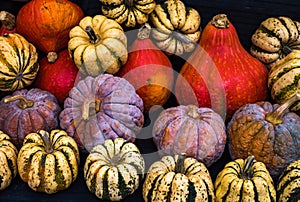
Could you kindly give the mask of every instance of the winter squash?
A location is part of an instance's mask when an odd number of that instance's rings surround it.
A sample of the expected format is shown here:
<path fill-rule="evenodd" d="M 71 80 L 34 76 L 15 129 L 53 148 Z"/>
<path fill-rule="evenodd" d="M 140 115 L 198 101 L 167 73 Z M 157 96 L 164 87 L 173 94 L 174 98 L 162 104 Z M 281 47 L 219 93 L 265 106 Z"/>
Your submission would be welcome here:
<path fill-rule="evenodd" d="M 300 174 L 299 169 L 300 171 L 300 160 L 296 160 L 292 162 L 283 170 L 283 171 L 280 175 L 277 185 L 276 189 L 278 197 L 278 201 L 283 202 L 294 201 L 298 201 L 300 200 L 299 189 L 300 185 L 299 184 Z"/>
<path fill-rule="evenodd" d="M 160 160 L 153 163 L 150 167 L 147 173 L 143 186 L 142 194 L 145 202 L 164 202 L 171 201 L 169 202 L 182 201 L 201 201 L 206 202 L 211 201 L 215 201 L 214 186 L 209 172 L 204 164 L 200 162 L 195 159 L 190 157 L 186 158 L 184 153 L 179 155 L 171 156 L 163 156 Z"/>
<path fill-rule="evenodd" d="M 58 125 L 58 116 L 61 109 L 54 95 L 46 91 L 36 88 L 31 88 L 30 90 L 24 89 L 16 91 L 11 95 L 8 95 L 3 98 L 0 103 L 0 129 L 5 133 L 10 136 L 15 146 L 19 149 L 23 142 L 24 138 L 28 133 L 35 132 L 41 129 L 48 130 L 55 129 Z"/>
<path fill-rule="evenodd" d="M 300 117 L 295 113 L 289 111 L 288 109 L 295 101 L 299 100 L 299 95 L 297 94 L 285 103 L 279 106 L 266 101 L 259 102 L 252 104 L 247 104 L 238 109 L 227 126 L 227 130 L 229 142 L 229 149 L 232 159 L 241 158 L 245 158 L 250 155 L 254 155 L 257 161 L 260 161 L 264 163 L 273 177 L 277 177 L 289 163 L 300 158 L 300 138 L 299 134 L 300 130 Z"/>
<path fill-rule="evenodd" d="M 202 162 L 207 166 L 210 166 L 220 158 L 224 150 L 226 142 L 226 131 L 224 122 L 220 115 L 209 108 L 198 107 L 194 105 L 179 105 L 179 106 L 167 108 L 160 113 L 154 124 L 152 132 L 153 140 L 157 147 L 158 151 L 161 156 L 178 154 L 182 153 L 186 153 L 186 155 L 197 159 Z"/>
<path fill-rule="evenodd" d="M 102 144 L 93 147 L 86 159 L 84 166 L 84 178 L 89 191 L 96 195 L 100 199 L 114 201 L 119 201 L 134 193 L 143 179 L 145 170 L 145 162 L 138 148 L 132 143 L 122 138 L 117 138 L 113 140 L 108 139 Z"/>
<path fill-rule="evenodd" d="M 84 16 L 83 10 L 76 4 L 71 1 L 67 0 L 31 0 L 22 6 L 17 15 L 16 24 L 17 32 L 26 38 L 30 42 L 34 44 L 38 49 L 47 54 L 52 52 L 56 52 L 66 48 L 69 40 L 69 32 L 74 26 L 78 25 L 79 22 Z"/>
<path fill-rule="evenodd" d="M 69 92 L 69 96 L 64 103 L 64 108 L 59 116 L 60 124 L 61 128 L 67 131 L 68 134 L 75 139 L 82 151 L 89 151 L 96 145 L 101 144 L 107 139 L 113 139 L 120 137 L 133 142 L 143 126 L 144 122 L 143 107 L 143 101 L 136 93 L 134 87 L 125 79 L 108 74 L 101 74 L 96 77 L 89 76 L 84 79 L 79 81 Z"/>
<path fill-rule="evenodd" d="M 0 91 L 13 91 L 21 89 L 29 86 L 34 80 L 39 69 L 38 58 L 38 54 L 36 50 L 35 46 L 30 43 L 22 36 L 16 33 L 10 33 L 0 37 L 0 52 L 2 53 L 0 56 Z"/>
<path fill-rule="evenodd" d="M 150 21 L 153 25 L 155 29 L 152 30 L 151 35 L 157 47 L 163 50 L 169 54 L 181 55 L 185 53 L 193 51 L 196 46 L 201 34 L 201 29 L 200 25 L 201 21 L 201 17 L 197 10 L 191 7 L 187 7 L 183 1 L 177 0 L 168 0 L 156 5 L 155 9 L 151 12 L 150 17 Z"/>
<path fill-rule="evenodd" d="M 79 162 L 80 161 L 79 152 L 76 142 L 63 130 L 56 129 L 48 132 L 44 130 L 40 130 L 35 133 L 29 133 L 25 138 L 22 146 L 19 152 L 17 161 L 18 165 L 18 171 L 21 178 L 24 182 L 28 183 L 28 186 L 35 191 L 51 194 L 67 189 L 71 184 L 77 178 Z"/>
<path fill-rule="evenodd" d="M 132 84 L 135 88 L 138 95 L 143 99 L 144 107 L 144 112 L 149 112 L 151 108 L 151 110 L 155 110 L 154 107 L 159 106 L 163 106 L 167 101 L 170 96 L 171 92 L 173 88 L 174 77 L 174 73 L 172 68 L 172 64 L 166 54 L 155 46 L 152 41 L 149 37 L 151 30 L 151 26 L 147 23 L 140 28 L 137 34 L 137 39 L 134 40 L 129 50 L 128 59 L 124 66 L 120 70 L 117 75 L 124 78 Z"/>
<path fill-rule="evenodd" d="M 276 202 L 276 190 L 274 185 L 273 180 L 268 171 L 264 163 L 255 160 L 253 155 L 248 157 L 249 158 L 243 159 L 239 158 L 227 163 L 217 176 L 214 184 L 215 190 L 216 202 L 220 202 L 243 201 L 248 201 L 257 202 L 261 201 L 270 202 Z"/>
<path fill-rule="evenodd" d="M 268 79 L 268 86 L 270 90 L 272 99 L 276 102 L 280 104 L 284 103 L 286 101 L 290 98 L 295 94 L 296 94 L 299 88 L 300 68 L 299 69 L 300 61 L 300 50 L 295 50 L 289 54 L 285 57 L 272 64 L 269 74 Z M 299 102 L 293 104 L 291 108 L 292 111 L 296 111 L 300 109 Z"/>
<path fill-rule="evenodd" d="M 141 25 L 147 22 L 149 14 L 153 11 L 156 5 L 156 4 L 155 0 L 123 0 L 117 1 L 103 0 L 99 0 L 101 3 L 101 10 L 103 15 L 109 18 L 113 19 L 120 24 L 125 26 L 128 27 L 134 27 L 138 25 Z"/>
<path fill-rule="evenodd" d="M 16 31 L 16 22 L 15 15 L 12 14 L 12 13 L 5 11 L 0 11 L 0 20 L 1 24 L 0 31 L 0 36 L 4 36 L 2 35 L 10 33 L 15 33 Z"/>
<path fill-rule="evenodd" d="M 6 189 L 12 182 L 12 181 L 17 175 L 18 170 L 17 169 L 17 161 L 18 151 L 14 144 L 11 142 L 11 138 L 6 134 L 1 131 L 0 132 L 0 182 L 0 191 Z"/>
<path fill-rule="evenodd" d="M 72 28 L 69 34 L 70 40 L 68 43 L 68 48 L 72 58 L 79 69 L 83 74 L 92 76 L 96 76 L 104 72 L 114 74 L 120 69 L 120 67 L 126 63 L 128 55 L 127 50 L 127 38 L 124 32 L 122 27 L 115 20 L 109 19 L 102 15 L 97 15 L 93 17 L 89 16 L 84 17 L 79 23 L 79 25 Z"/>
<path fill-rule="evenodd" d="M 223 117 L 226 116 L 226 121 L 228 121 L 236 110 L 245 104 L 260 101 L 267 100 L 268 96 L 268 88 L 267 84 L 268 74 L 268 70 L 266 66 L 247 52 L 241 44 L 234 26 L 228 19 L 225 14 L 219 14 L 214 16 L 210 22 L 204 27 L 199 43 L 199 47 L 195 50 L 182 67 L 175 85 L 175 93 L 177 100 L 180 104 L 197 104 L 201 107 L 210 107 Z"/>
<path fill-rule="evenodd" d="M 257 58 L 264 63 L 268 65 L 271 65 L 278 60 L 283 58 L 287 55 L 294 50 L 300 50 L 300 23 L 288 17 L 284 16 L 280 16 L 278 17 L 270 17 L 262 21 L 258 28 L 256 29 L 251 38 L 252 44 L 250 51 L 253 56 Z"/>

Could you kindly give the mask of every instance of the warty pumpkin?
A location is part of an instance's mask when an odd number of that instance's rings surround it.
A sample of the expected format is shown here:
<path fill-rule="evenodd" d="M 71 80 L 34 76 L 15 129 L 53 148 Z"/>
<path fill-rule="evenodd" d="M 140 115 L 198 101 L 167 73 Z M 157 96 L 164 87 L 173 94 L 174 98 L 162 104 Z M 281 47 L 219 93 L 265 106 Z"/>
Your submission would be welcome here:
<path fill-rule="evenodd" d="M 264 101 L 251 104 L 247 104 L 238 109 L 227 126 L 227 131 L 229 143 L 228 142 L 230 154 L 233 159 L 240 158 L 246 158 L 250 155 L 254 155 L 257 161 L 260 161 L 264 163 L 272 176 L 277 178 L 284 168 L 291 162 L 300 158 L 300 138 L 299 134 L 300 130 L 300 118 L 295 112 L 290 112 L 288 108 L 296 101 L 300 98 L 299 94 L 297 94 L 285 103 L 279 106 L 278 104 L 273 104 L 267 101 Z"/>
<path fill-rule="evenodd" d="M 183 1 L 177 0 L 168 0 L 156 5 L 155 9 L 151 12 L 150 17 L 150 21 L 155 29 L 152 29 L 151 36 L 154 40 L 155 45 L 162 50 L 169 54 L 181 55 L 185 53 L 192 52 L 197 45 L 196 43 L 200 39 L 201 31 L 200 22 L 201 24 L 201 17 L 197 10 L 191 7 L 187 7 Z"/>
<path fill-rule="evenodd" d="M 40 130 L 34 133 L 29 133 L 25 138 L 22 146 L 19 152 L 17 162 L 19 175 L 24 182 L 28 183 L 28 186 L 35 191 L 51 194 L 67 189 L 77 177 L 78 173 L 78 167 L 80 162 L 79 151 L 76 143 L 72 137 L 71 137 L 63 130 L 56 129 L 48 132 L 44 130 Z"/>
<path fill-rule="evenodd" d="M 22 145 L 24 138 L 28 133 L 35 132 L 42 129 L 46 130 L 50 130 L 54 129 L 58 127 L 58 116 L 61 109 L 59 105 L 57 100 L 54 95 L 46 91 L 36 88 L 31 88 L 30 90 L 24 89 L 16 91 L 13 94 L 5 96 L 0 103 L 0 130 L 7 134 L 11 137 L 13 144 L 19 149 Z"/>
<path fill-rule="evenodd" d="M 7 11 L 0 11 L 0 23 L 1 27 L 0 28 L 0 36 L 4 36 L 2 35 L 10 33 L 15 33 L 16 31 L 16 20 L 15 15 Z"/>
<path fill-rule="evenodd" d="M 128 27 L 134 27 L 138 25 L 141 25 L 147 22 L 149 14 L 153 11 L 156 5 L 156 4 L 155 0 L 121 0 L 117 1 L 105 0 L 99 0 L 101 3 L 101 10 L 102 14 L 111 19 L 113 19 L 120 24 L 125 26 Z"/>
<path fill-rule="evenodd" d="M 76 65 L 83 74 L 92 76 L 96 76 L 104 72 L 114 74 L 119 71 L 120 67 L 126 63 L 128 55 L 127 50 L 127 38 L 124 32 L 122 27 L 116 21 L 109 19 L 102 15 L 97 15 L 93 17 L 89 16 L 84 17 L 79 23 L 79 25 L 74 27 L 70 30 L 69 35 L 70 39 L 68 43 L 68 50 Z"/>
<path fill-rule="evenodd" d="M 185 202 L 189 201 L 206 202 L 210 202 L 215 201 L 214 186 L 209 172 L 204 164 L 200 162 L 195 159 L 190 157 L 186 158 L 185 154 L 181 154 L 173 156 L 163 156 L 160 160 L 153 163 L 150 167 L 147 173 L 143 186 L 142 194 L 145 202 L 175 202 L 180 201 Z"/>
<path fill-rule="evenodd" d="M 100 199 L 114 201 L 119 201 L 132 194 L 136 191 L 143 179 L 145 170 L 145 162 L 138 148 L 132 143 L 122 138 L 117 138 L 113 140 L 108 139 L 101 144 L 93 147 L 86 159 L 84 167 L 84 177 L 88 189 Z"/>
<path fill-rule="evenodd" d="M 82 151 L 89 151 L 96 145 L 101 144 L 107 139 L 113 139 L 120 137 L 133 142 L 142 128 L 144 123 L 143 106 L 143 102 L 136 92 L 134 87 L 126 79 L 108 74 L 101 74 L 96 77 L 89 76 L 77 83 L 69 92 L 69 97 L 65 100 L 63 109 L 59 116 L 60 124 L 61 128 L 67 131 L 67 133 L 75 139 Z"/>
<path fill-rule="evenodd" d="M 11 138 L 6 134 L 1 131 L 0 132 L 0 191 L 5 189 L 11 184 L 13 179 L 16 177 L 18 172 L 17 167 L 17 161 L 18 151 L 14 144 L 11 142 Z"/>
<path fill-rule="evenodd" d="M 19 34 L 15 33 L 10 33 L 0 37 L 0 52 L 2 53 L 0 56 L 0 91 L 13 91 L 21 89 L 30 86 L 35 78 L 39 69 L 38 58 L 38 54 L 36 49 L 34 45 L 28 42 L 24 37 Z"/>
<path fill-rule="evenodd" d="M 255 160 L 253 155 L 248 157 L 249 158 L 243 159 L 239 158 L 234 160 L 227 163 L 223 169 L 219 173 L 216 178 L 214 185 L 215 189 L 216 202 L 226 202 L 241 201 L 262 202 L 260 201 L 269 202 L 276 202 L 276 191 L 273 180 L 268 171 L 264 163 Z"/>
<path fill-rule="evenodd" d="M 152 131 L 153 140 L 161 156 L 168 155 L 173 155 L 182 153 L 186 153 L 187 156 L 195 158 L 203 163 L 207 166 L 211 165 L 219 159 L 224 151 L 226 142 L 226 129 L 224 121 L 221 116 L 209 108 L 198 107 L 194 105 L 179 105 L 179 106 L 167 108 L 161 112 L 155 121 Z"/>

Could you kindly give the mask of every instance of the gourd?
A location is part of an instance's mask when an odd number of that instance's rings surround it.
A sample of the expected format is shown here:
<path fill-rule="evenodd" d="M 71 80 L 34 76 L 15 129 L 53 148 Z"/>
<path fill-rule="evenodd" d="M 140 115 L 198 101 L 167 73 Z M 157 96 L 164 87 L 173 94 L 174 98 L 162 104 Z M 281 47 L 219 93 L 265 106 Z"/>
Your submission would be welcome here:
<path fill-rule="evenodd" d="M 151 30 L 151 26 L 147 23 L 139 29 L 137 35 L 137 39 L 135 39 L 130 47 L 128 55 L 128 59 L 124 66 L 120 70 L 117 75 L 124 78 L 130 82 L 135 88 L 138 95 L 143 99 L 144 107 L 144 112 L 157 109 L 157 106 L 163 106 L 167 101 L 170 96 L 171 92 L 173 88 L 174 77 L 174 73 L 172 68 L 172 64 L 169 59 L 164 52 L 160 50 L 154 45 L 152 41 L 149 37 Z"/>
<path fill-rule="evenodd" d="M 215 201 L 214 186 L 209 172 L 204 164 L 191 157 L 186 157 L 184 153 L 179 155 L 171 156 L 164 156 L 159 160 L 154 162 L 150 167 L 147 173 L 143 186 L 142 194 L 145 202 L 160 202 L 191 201 L 201 201 L 205 202 L 211 201 Z"/>
<path fill-rule="evenodd" d="M 137 25 L 141 25 L 147 22 L 149 14 L 153 11 L 156 5 L 156 4 L 155 0 L 123 0 L 117 1 L 103 0 L 99 0 L 101 3 L 101 11 L 103 15 L 111 19 L 113 19 L 120 24 L 125 26 L 128 27 L 136 27 Z"/>
<path fill-rule="evenodd" d="M 2 35 L 10 33 L 15 33 L 16 31 L 16 22 L 15 15 L 7 11 L 0 11 L 0 26 L 1 24 L 0 31 L 0 36 L 4 36 Z"/>
<path fill-rule="evenodd" d="M 63 109 L 59 116 L 60 123 L 60 127 L 65 130 L 69 135 L 75 139 L 82 151 L 90 151 L 92 147 L 102 143 L 107 139 L 114 139 L 118 137 L 121 137 L 134 143 L 137 134 L 141 131 L 144 123 L 143 106 L 143 101 L 136 93 L 134 88 L 126 79 L 108 74 L 101 74 L 96 77 L 89 76 L 79 81 L 69 92 L 69 97 L 65 100 Z"/>
<path fill-rule="evenodd" d="M 270 202 L 276 202 L 276 192 L 273 180 L 268 171 L 264 163 L 255 160 L 254 156 L 250 156 L 245 159 L 238 158 L 232 161 L 228 162 L 222 170 L 218 174 L 214 183 L 216 199 L 216 202 L 223 201 L 221 202 L 244 201 L 250 201 L 257 202 L 261 201 Z"/>
<path fill-rule="evenodd" d="M 228 142 L 230 154 L 233 159 L 240 158 L 245 158 L 250 155 L 254 155 L 257 161 L 260 161 L 264 163 L 272 176 L 277 178 L 284 168 L 291 162 L 300 158 L 300 141 L 299 130 L 300 118 L 295 112 L 290 112 L 288 108 L 299 99 L 299 94 L 297 94 L 281 105 L 273 104 L 267 101 L 264 101 L 251 104 L 247 104 L 238 109 L 227 126 L 227 131 L 229 143 Z"/>
<path fill-rule="evenodd" d="M 11 142 L 11 138 L 6 134 L 1 131 L 0 132 L 0 182 L 0 191 L 6 189 L 7 187 L 11 185 L 12 181 L 17 175 L 18 172 L 17 167 L 17 161 L 18 151 L 14 144 Z"/>
<path fill-rule="evenodd" d="M 155 121 L 153 126 L 152 133 L 153 140 L 161 156 L 178 154 L 182 153 L 186 153 L 187 156 L 195 158 L 203 163 L 207 166 L 211 165 L 219 159 L 224 151 L 226 142 L 226 129 L 224 121 L 221 116 L 209 108 L 198 107 L 194 105 L 179 105 L 179 106 L 167 108 L 161 112 Z"/>
<path fill-rule="evenodd" d="M 192 52 L 197 45 L 198 40 L 200 39 L 201 31 L 200 22 L 201 24 L 201 17 L 197 10 L 191 7 L 187 7 L 183 1 L 177 0 L 168 0 L 156 5 L 155 9 L 151 12 L 150 17 L 150 21 L 153 25 L 154 29 L 153 28 L 151 32 L 151 36 L 154 40 L 155 45 L 162 50 L 171 55 L 171 54 L 182 55 L 186 53 Z"/>
<path fill-rule="evenodd" d="M 102 15 L 96 15 L 93 17 L 87 16 L 80 20 L 79 25 L 72 28 L 69 34 L 70 39 L 68 43 L 68 50 L 76 65 L 83 74 L 92 76 L 96 76 L 104 72 L 114 74 L 118 72 L 121 66 L 125 64 L 127 60 L 128 55 L 127 48 L 127 38 L 124 32 L 122 27 L 116 21 L 109 19 Z"/>
<path fill-rule="evenodd" d="M 35 78 L 37 73 L 39 69 L 38 58 L 38 54 L 36 49 L 34 45 L 28 42 L 24 37 L 19 34 L 15 33 L 11 33 L 0 36 L 0 52 L 2 53 L 0 56 L 0 91 L 13 91 L 21 89 L 30 86 Z"/>
<path fill-rule="evenodd" d="M 59 105 L 57 100 L 54 95 L 46 91 L 36 88 L 32 88 L 28 90 L 26 89 L 19 90 L 10 95 L 3 97 L 0 103 L 0 129 L 5 133 L 10 136 L 15 146 L 19 149 L 22 145 L 24 139 L 26 135 L 32 132 L 43 129 L 48 131 L 54 129 L 58 127 L 58 116 L 61 109 Z"/>
<path fill-rule="evenodd" d="M 287 55 L 294 50 L 300 50 L 300 23 L 288 17 L 284 16 L 279 16 L 277 17 L 270 17 L 262 21 L 251 37 L 252 47 L 251 45 L 250 51 L 253 56 L 257 58 L 269 67 L 271 65 L 275 62 L 283 58 Z"/>
<path fill-rule="evenodd" d="M 22 180 L 27 183 L 30 188 L 35 191 L 51 194 L 67 189 L 71 184 L 77 178 L 79 162 L 80 161 L 79 152 L 76 142 L 63 130 L 56 129 L 48 132 L 44 130 L 40 130 L 34 133 L 29 133 L 25 138 L 22 146 L 19 152 L 17 161 L 19 174 Z"/>
<path fill-rule="evenodd" d="M 84 178 L 89 191 L 96 195 L 100 199 L 114 201 L 119 201 L 132 194 L 137 190 L 144 177 L 145 167 L 145 162 L 138 148 L 133 143 L 129 142 L 122 138 L 117 138 L 113 140 L 108 139 L 101 144 L 93 147 L 86 159 L 84 166 Z"/>
<path fill-rule="evenodd" d="M 179 73 L 175 86 L 175 93 L 178 103 L 183 104 L 197 104 L 201 107 L 209 107 L 213 109 L 228 121 L 236 110 L 245 104 L 260 101 L 267 100 L 268 96 L 268 88 L 267 84 L 268 74 L 268 70 L 266 66 L 257 59 L 252 56 L 247 51 L 240 42 L 238 35 L 234 26 L 229 20 L 226 14 L 217 14 L 207 23 L 202 32 L 198 48 L 192 54 L 184 64 Z"/>

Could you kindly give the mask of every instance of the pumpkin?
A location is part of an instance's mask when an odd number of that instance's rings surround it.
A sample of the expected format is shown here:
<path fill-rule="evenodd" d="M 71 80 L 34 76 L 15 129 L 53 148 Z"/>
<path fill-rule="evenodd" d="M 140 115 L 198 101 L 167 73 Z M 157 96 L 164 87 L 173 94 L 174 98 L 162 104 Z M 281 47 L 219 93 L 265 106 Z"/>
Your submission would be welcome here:
<path fill-rule="evenodd" d="M 12 181 L 17 175 L 18 170 L 17 169 L 17 161 L 18 151 L 14 144 L 11 142 L 11 138 L 6 134 L 1 131 L 0 132 L 0 182 L 0 190 L 3 190 L 7 188 L 12 182 Z"/>
<path fill-rule="evenodd" d="M 76 142 L 63 130 L 56 129 L 49 132 L 44 130 L 40 130 L 34 133 L 29 133 L 25 138 L 22 146 L 19 152 L 17 160 L 18 170 L 20 176 L 23 181 L 27 183 L 29 187 L 35 191 L 51 194 L 67 189 L 71 184 L 77 178 L 79 162 L 80 161 L 79 152 Z"/>
<path fill-rule="evenodd" d="M 290 112 L 288 108 L 297 100 L 299 100 L 299 95 L 297 95 L 281 105 L 271 103 L 267 101 L 264 101 L 251 104 L 247 104 L 238 109 L 227 126 L 227 130 L 229 143 L 229 149 L 232 159 L 241 158 L 245 158 L 250 155 L 254 155 L 257 160 L 264 163 L 273 177 L 277 177 L 289 163 L 300 158 L 300 138 L 299 134 L 300 130 L 300 118 L 296 113 Z"/>
<path fill-rule="evenodd" d="M 147 23 L 139 29 L 137 35 L 137 39 L 135 39 L 130 47 L 127 61 L 123 67 L 120 70 L 117 75 L 124 78 L 132 84 L 135 88 L 138 95 L 143 99 L 144 107 L 144 112 L 157 109 L 157 106 L 163 106 L 167 101 L 170 96 L 171 92 L 173 88 L 174 77 L 174 73 L 172 68 L 172 64 L 167 56 L 153 44 L 152 40 L 149 37 L 151 30 L 151 26 Z"/>
<path fill-rule="evenodd" d="M 16 32 L 16 28 L 15 15 L 12 14 L 12 13 L 5 11 L 0 11 L 0 20 L 1 24 L 0 31 L 0 36 L 4 36 L 2 35 L 10 33 L 14 33 Z"/>
<path fill-rule="evenodd" d="M 290 163 L 283 171 L 280 175 L 278 181 L 276 189 L 277 193 L 278 199 L 277 201 L 282 202 L 295 201 L 299 201 L 300 199 L 299 189 L 300 185 L 299 178 L 300 180 L 300 161 L 299 159 Z"/>
<path fill-rule="evenodd" d="M 0 37 L 0 53 L 1 51 L 0 60 L 0 91 L 13 91 L 21 89 L 30 86 L 35 78 L 37 73 L 39 69 L 38 58 L 38 54 L 36 50 L 35 46 L 28 42 L 24 37 L 19 34 L 15 33 L 10 33 Z"/>
<path fill-rule="evenodd" d="M 299 69 L 300 61 L 300 50 L 295 50 L 289 54 L 285 57 L 272 64 L 269 74 L 268 79 L 268 86 L 270 90 L 272 99 L 277 103 L 282 104 L 290 98 L 295 94 L 296 94 L 299 88 L 299 84 L 298 84 L 300 76 L 300 67 Z M 295 102 L 291 108 L 292 111 L 296 111 L 300 109 L 299 102 Z"/>
<path fill-rule="evenodd" d="M 280 16 L 278 17 L 270 17 L 261 22 L 258 28 L 256 29 L 251 38 L 252 45 L 250 49 L 251 54 L 267 65 L 271 65 L 278 60 L 283 58 L 287 55 L 293 50 L 300 50 L 300 23 L 288 17 L 284 16 Z"/>
<path fill-rule="evenodd" d="M 163 156 L 160 160 L 153 163 L 150 167 L 147 173 L 143 186 L 142 194 L 145 202 L 160 202 L 191 201 L 201 201 L 206 202 L 211 201 L 215 201 L 214 188 L 212 180 L 206 166 L 202 163 L 191 157 L 186 158 L 185 154 L 179 154 L 181 155 L 169 156 Z"/>
<path fill-rule="evenodd" d="M 226 135 L 225 124 L 221 116 L 209 108 L 198 107 L 194 105 L 179 105 L 179 106 L 167 108 L 161 112 L 154 123 L 152 132 L 153 140 L 161 156 L 178 154 L 182 153 L 186 153 L 186 155 L 197 159 L 202 162 L 207 166 L 211 165 L 219 159 L 224 151 L 226 142 Z"/>
<path fill-rule="evenodd" d="M 192 54 L 184 64 L 179 73 L 175 86 L 175 93 L 178 103 L 183 104 L 197 104 L 201 107 L 209 107 L 213 109 L 228 121 L 236 110 L 240 107 L 248 103 L 267 100 L 268 96 L 268 88 L 267 84 L 268 74 L 268 70 L 266 66 L 247 52 L 240 42 L 238 35 L 234 26 L 229 20 L 226 14 L 216 14 L 204 28 L 199 42 L 199 46 Z"/>
<path fill-rule="evenodd" d="M 82 151 L 89 151 L 96 145 L 101 144 L 107 139 L 114 139 L 118 137 L 121 137 L 132 142 L 135 141 L 137 135 L 142 128 L 144 123 L 143 106 L 143 101 L 136 93 L 134 88 L 128 81 L 123 78 L 117 77 L 110 74 L 101 74 L 96 77 L 89 76 L 84 79 L 79 81 L 69 92 L 69 96 L 64 102 L 64 108 L 59 116 L 60 126 L 62 129 L 66 130 L 69 135 L 75 139 Z"/>
<path fill-rule="evenodd" d="M 96 76 L 104 72 L 114 74 L 119 71 L 120 67 L 126 63 L 128 55 L 127 50 L 127 38 L 122 28 L 115 20 L 109 19 L 102 15 L 97 15 L 93 17 L 89 16 L 84 17 L 80 22 L 79 25 L 72 28 L 69 34 L 70 38 L 68 45 L 68 50 L 76 65 L 83 74 L 92 76 Z"/>
<path fill-rule="evenodd" d="M 84 16 L 83 10 L 76 4 L 71 1 L 67 0 L 31 0 L 23 5 L 18 12 L 17 16 L 16 23 L 17 32 L 24 36 L 27 40 L 35 45 L 38 49 L 47 54 L 61 50 L 66 48 L 69 40 L 69 32 L 74 26 L 78 25 L 79 22 Z"/>
<path fill-rule="evenodd" d="M 136 191 L 144 176 L 145 168 L 145 162 L 138 148 L 132 143 L 122 138 L 117 138 L 113 140 L 107 138 L 103 143 L 93 147 L 86 159 L 84 166 L 84 178 L 89 191 L 96 195 L 100 199 L 114 201 L 119 201 L 132 194 Z"/>
<path fill-rule="evenodd" d="M 274 185 L 273 180 L 268 171 L 264 163 L 255 160 L 254 156 L 249 156 L 248 158 L 244 159 L 239 158 L 232 161 L 228 162 L 222 170 L 218 174 L 214 183 L 215 189 L 216 202 L 248 201 L 255 202 L 263 201 L 268 202 L 276 202 L 276 190 Z"/>
<path fill-rule="evenodd" d="M 59 105 L 57 100 L 54 95 L 46 91 L 36 88 L 31 88 L 30 90 L 24 89 L 16 91 L 13 94 L 5 96 L 0 103 L 0 130 L 7 134 L 11 137 L 12 141 L 16 146 L 19 150 L 23 142 L 24 138 L 28 133 L 35 132 L 42 129 L 47 130 L 55 129 L 58 125 L 58 116 L 61 109 Z"/>
<path fill-rule="evenodd" d="M 156 5 L 155 9 L 151 12 L 150 17 L 150 21 L 153 25 L 155 29 L 152 30 L 151 35 L 157 47 L 163 50 L 169 54 L 181 55 L 185 53 L 192 52 L 196 46 L 201 34 L 201 29 L 200 25 L 201 21 L 201 17 L 197 10 L 191 7 L 187 7 L 183 1 L 177 0 L 168 0 Z"/>
<path fill-rule="evenodd" d="M 156 4 L 155 0 L 122 0 L 118 1 L 104 0 L 99 0 L 101 3 L 101 10 L 103 15 L 109 18 L 113 19 L 120 24 L 121 24 L 127 27 L 134 27 L 138 25 L 141 25 L 147 22 L 149 14 L 153 11 L 156 5 Z"/>

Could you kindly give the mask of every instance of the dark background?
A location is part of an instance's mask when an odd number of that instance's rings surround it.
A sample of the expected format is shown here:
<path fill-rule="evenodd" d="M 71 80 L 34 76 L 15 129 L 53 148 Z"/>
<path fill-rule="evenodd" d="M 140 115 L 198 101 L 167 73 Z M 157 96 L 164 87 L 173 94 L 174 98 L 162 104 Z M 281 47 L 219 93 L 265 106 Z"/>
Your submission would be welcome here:
<path fill-rule="evenodd" d="M 294 0 L 287 1 L 279 0 L 205 0 L 182 0 L 186 5 L 197 9 L 201 16 L 201 27 L 204 27 L 214 15 L 221 13 L 225 13 L 231 22 L 235 27 L 238 33 L 241 42 L 245 49 L 249 50 L 251 43 L 250 39 L 255 30 L 263 20 L 269 17 L 287 16 L 295 20 L 300 21 L 300 0 Z M 35 192 L 29 188 L 27 184 L 18 177 L 13 180 L 11 185 L 3 191 L 0 192 L 0 201 L 59 201 L 63 202 L 72 201 L 99 201 L 99 199 L 88 190 L 84 181 L 83 174 L 83 166 L 87 153 L 81 153 L 81 163 L 78 177 L 74 183 L 66 190 L 51 195 Z M 82 8 L 85 14 L 92 16 L 100 13 L 100 4 L 98 0 L 72 0 Z M 136 144 L 144 155 L 152 154 L 157 150 L 151 138 L 146 139 L 137 139 Z M 212 179 L 215 180 L 216 175 L 230 159 L 227 148 L 220 160 L 209 167 Z M 0 10 L 6 10 L 14 14 L 16 14 L 24 2 L 5 0 L 0 0 Z M 132 196 L 125 198 L 124 202 L 135 201 L 143 201 L 141 193 L 142 184 L 139 188 Z M 179 70 L 185 61 L 175 56 L 169 56 L 175 70 Z M 146 118 L 146 123 L 143 133 L 150 138 L 151 130 L 151 125 L 156 115 L 151 118 Z M 174 96 L 172 95 L 164 107 L 170 107 L 176 105 Z M 154 161 L 159 159 L 155 153 L 146 163 L 147 167 Z M 158 3 L 163 1 L 157 1 Z"/>

